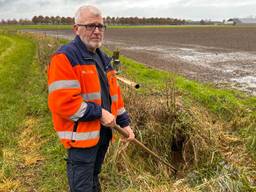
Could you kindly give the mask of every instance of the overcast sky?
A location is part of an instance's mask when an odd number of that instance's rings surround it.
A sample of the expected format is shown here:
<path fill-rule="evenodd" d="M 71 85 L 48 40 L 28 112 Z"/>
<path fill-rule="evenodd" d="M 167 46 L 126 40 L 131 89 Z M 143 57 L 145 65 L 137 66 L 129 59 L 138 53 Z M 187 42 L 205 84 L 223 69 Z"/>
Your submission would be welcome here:
<path fill-rule="evenodd" d="M 242 17 L 256 16 L 256 0 L 41 0 L 0 0 L 0 19 L 17 19 L 24 18 L 31 19 L 34 15 L 53 16 L 69 16 L 73 17 L 76 9 L 82 5 L 87 4 L 97 5 L 103 12 L 104 16 L 120 16 L 126 17 L 130 16 L 135 17 L 135 16 L 142 17 L 169 17 L 173 18 L 199 20 L 202 19 L 221 20 L 235 17 L 244 18 Z"/>

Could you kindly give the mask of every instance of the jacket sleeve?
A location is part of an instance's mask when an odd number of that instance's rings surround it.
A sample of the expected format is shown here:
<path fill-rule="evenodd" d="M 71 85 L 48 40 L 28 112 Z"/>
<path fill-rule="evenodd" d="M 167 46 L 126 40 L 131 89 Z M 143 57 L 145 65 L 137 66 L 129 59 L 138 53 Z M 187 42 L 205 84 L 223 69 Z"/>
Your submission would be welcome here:
<path fill-rule="evenodd" d="M 126 110 L 125 109 L 123 99 L 121 93 L 120 87 L 118 85 L 118 105 L 117 116 L 116 120 L 117 124 L 121 126 L 121 127 L 125 127 L 129 125 L 130 123 L 130 118 Z"/>
<path fill-rule="evenodd" d="M 57 54 L 53 56 L 50 63 L 48 67 L 48 102 L 49 108 L 53 113 L 57 114 L 63 118 L 74 121 L 82 120 L 83 121 L 88 121 L 100 118 L 102 114 L 101 113 L 101 107 L 95 103 L 91 103 L 83 101 L 81 94 L 81 88 L 80 83 L 68 59 L 65 54 Z"/>

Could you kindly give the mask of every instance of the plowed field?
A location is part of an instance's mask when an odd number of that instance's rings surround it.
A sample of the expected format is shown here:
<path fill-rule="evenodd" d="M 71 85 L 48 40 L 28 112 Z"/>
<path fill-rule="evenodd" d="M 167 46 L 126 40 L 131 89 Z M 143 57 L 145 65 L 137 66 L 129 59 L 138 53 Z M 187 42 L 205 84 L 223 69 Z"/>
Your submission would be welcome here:
<path fill-rule="evenodd" d="M 256 95 L 256 27 L 196 27 L 194 28 L 179 28 L 123 29 L 108 29 L 105 34 L 105 46 L 111 49 L 119 48 L 121 53 L 146 65 L 151 66 L 165 70 L 172 71 L 185 76 L 189 78 L 203 82 L 211 82 L 216 83 L 221 86 L 227 86 L 246 91 Z M 72 31 L 57 31 L 59 32 L 48 31 L 47 33 L 64 37 L 73 38 Z"/>

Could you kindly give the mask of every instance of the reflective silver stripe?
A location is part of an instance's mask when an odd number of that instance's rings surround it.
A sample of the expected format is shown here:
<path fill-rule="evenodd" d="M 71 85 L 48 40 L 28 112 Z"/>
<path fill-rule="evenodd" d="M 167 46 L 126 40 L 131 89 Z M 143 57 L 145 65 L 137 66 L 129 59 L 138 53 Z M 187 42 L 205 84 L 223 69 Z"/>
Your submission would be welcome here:
<path fill-rule="evenodd" d="M 111 96 L 112 101 L 115 102 L 117 101 L 118 97 L 117 95 L 112 95 L 114 96 Z"/>
<path fill-rule="evenodd" d="M 78 80 L 58 80 L 60 81 L 55 81 L 48 86 L 48 89 L 49 93 L 50 93 L 56 90 L 66 88 L 79 88 L 80 86 L 80 84 Z"/>
<path fill-rule="evenodd" d="M 80 107 L 76 113 L 70 117 L 71 120 L 76 121 L 83 116 L 87 108 L 87 103 L 83 102 L 82 102 Z"/>
<path fill-rule="evenodd" d="M 99 137 L 99 131 L 95 131 L 83 133 L 74 132 L 64 131 L 61 131 L 57 132 L 57 133 L 60 139 L 64 139 L 75 140 L 79 141 L 86 140 L 94 139 L 98 137 Z"/>
<path fill-rule="evenodd" d="M 101 132 L 97 131 L 93 131 L 91 132 L 81 133 L 75 132 L 74 131 L 72 140 L 79 140 L 77 141 L 86 140 L 94 139 L 98 137 L 99 137 L 99 133 Z"/>
<path fill-rule="evenodd" d="M 83 99 L 87 101 L 88 100 L 92 100 L 101 99 L 101 95 L 100 92 L 93 92 L 95 93 L 82 94 Z"/>
<path fill-rule="evenodd" d="M 67 139 L 72 140 L 72 138 L 73 132 L 61 131 L 57 132 L 57 133 L 60 139 Z"/>
<path fill-rule="evenodd" d="M 120 108 L 122 109 L 117 110 L 117 115 L 121 115 L 126 112 L 125 108 Z"/>

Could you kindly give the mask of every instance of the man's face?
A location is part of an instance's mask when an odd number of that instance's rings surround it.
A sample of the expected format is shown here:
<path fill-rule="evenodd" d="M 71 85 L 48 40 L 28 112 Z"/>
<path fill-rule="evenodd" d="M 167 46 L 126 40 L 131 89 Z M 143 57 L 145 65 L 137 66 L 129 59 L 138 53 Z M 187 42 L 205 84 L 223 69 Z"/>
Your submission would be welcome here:
<path fill-rule="evenodd" d="M 100 16 L 95 16 L 89 13 L 82 15 L 80 20 L 78 24 L 84 25 L 88 25 L 87 26 L 83 26 L 75 25 L 74 28 L 76 34 L 80 36 L 81 40 L 85 43 L 87 47 L 90 51 L 94 51 L 102 45 L 104 33 L 104 27 L 103 30 L 98 27 L 92 27 L 95 26 L 103 26 L 103 18 Z"/>

